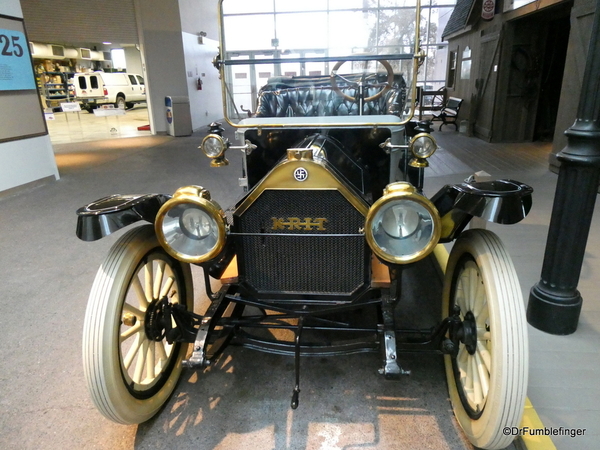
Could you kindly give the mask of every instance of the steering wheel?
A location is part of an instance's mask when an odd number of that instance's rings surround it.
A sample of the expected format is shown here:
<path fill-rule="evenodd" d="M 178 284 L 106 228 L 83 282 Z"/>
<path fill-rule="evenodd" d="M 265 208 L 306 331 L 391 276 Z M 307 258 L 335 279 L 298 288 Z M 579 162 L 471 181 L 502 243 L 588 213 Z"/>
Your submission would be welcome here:
<path fill-rule="evenodd" d="M 346 94 L 338 87 L 336 79 L 338 77 L 340 78 L 350 85 L 364 88 L 371 87 L 378 87 L 383 86 L 383 89 L 371 96 L 363 99 L 364 102 L 370 102 L 379 98 L 393 86 L 394 76 L 393 69 L 387 60 L 379 59 L 377 61 L 383 65 L 387 73 L 387 79 L 385 83 L 373 84 L 365 83 L 365 76 L 364 72 L 359 82 L 355 82 L 347 79 L 337 73 L 338 70 L 347 60 L 338 61 L 335 65 L 331 72 L 330 80 L 333 90 L 338 94 L 347 100 L 354 102 L 358 102 L 359 98 L 350 96 Z"/>

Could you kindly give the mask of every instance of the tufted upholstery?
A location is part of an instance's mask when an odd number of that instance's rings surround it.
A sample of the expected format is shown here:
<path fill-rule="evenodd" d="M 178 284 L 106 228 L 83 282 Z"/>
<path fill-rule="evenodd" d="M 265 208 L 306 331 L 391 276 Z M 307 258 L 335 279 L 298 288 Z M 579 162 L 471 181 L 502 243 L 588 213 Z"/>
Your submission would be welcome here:
<path fill-rule="evenodd" d="M 359 115 L 358 103 L 347 100 L 334 91 L 329 84 L 325 85 L 324 80 L 328 81 L 328 77 L 317 83 L 305 80 L 294 87 L 294 80 L 270 80 L 270 83 L 263 87 L 259 93 L 259 97 L 256 117 L 295 117 Z M 363 115 L 400 114 L 404 106 L 405 97 L 404 80 L 400 78 L 393 87 L 373 102 L 365 102 L 363 106 Z M 355 98 L 357 94 L 357 88 L 340 85 L 340 89 L 347 95 Z M 382 88 L 376 87 L 366 88 L 365 96 L 369 97 L 377 93 Z"/>

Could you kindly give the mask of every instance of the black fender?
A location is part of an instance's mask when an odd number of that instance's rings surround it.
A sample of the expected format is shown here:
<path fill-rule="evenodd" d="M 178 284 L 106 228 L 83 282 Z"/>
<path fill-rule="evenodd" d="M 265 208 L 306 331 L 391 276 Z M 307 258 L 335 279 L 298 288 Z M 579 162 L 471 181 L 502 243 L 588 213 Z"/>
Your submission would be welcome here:
<path fill-rule="evenodd" d="M 502 224 L 512 224 L 517 223 L 526 217 L 532 206 L 532 197 L 533 189 L 524 183 L 507 179 L 478 182 L 469 181 L 459 184 L 445 186 L 431 198 L 439 213 L 442 220 L 442 231 L 440 242 L 449 242 L 455 239 L 466 226 L 472 217 L 478 217 L 491 222 Z"/>
<path fill-rule="evenodd" d="M 102 238 L 118 230 L 141 220 L 153 223 L 158 211 L 165 202 L 170 199 L 172 195 L 160 194 L 128 195 L 115 194 L 97 200 L 77 210 L 78 216 L 76 234 L 78 238 L 84 241 L 94 241 Z"/>

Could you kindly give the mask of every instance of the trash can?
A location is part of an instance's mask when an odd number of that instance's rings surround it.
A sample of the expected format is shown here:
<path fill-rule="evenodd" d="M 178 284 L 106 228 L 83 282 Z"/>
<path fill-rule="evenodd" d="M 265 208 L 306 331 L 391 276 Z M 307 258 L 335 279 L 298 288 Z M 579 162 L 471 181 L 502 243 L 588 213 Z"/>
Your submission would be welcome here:
<path fill-rule="evenodd" d="M 184 96 L 167 96 L 165 99 L 165 110 L 167 122 L 167 134 L 174 136 L 188 136 L 192 134 L 191 116 L 189 98 Z"/>

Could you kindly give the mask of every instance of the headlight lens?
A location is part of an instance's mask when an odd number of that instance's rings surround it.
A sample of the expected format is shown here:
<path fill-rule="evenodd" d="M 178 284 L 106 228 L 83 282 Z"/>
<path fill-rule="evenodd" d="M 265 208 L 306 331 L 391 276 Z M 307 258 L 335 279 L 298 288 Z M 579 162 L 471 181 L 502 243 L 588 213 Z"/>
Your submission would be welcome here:
<path fill-rule="evenodd" d="M 382 196 L 370 209 L 367 216 L 365 233 L 370 247 L 377 256 L 385 261 L 396 264 L 404 264 L 420 260 L 432 251 L 439 239 L 441 230 L 439 215 L 435 207 L 428 199 L 417 193 L 413 186 L 408 183 L 400 182 L 389 185 Z"/>
<path fill-rule="evenodd" d="M 437 148 L 437 144 L 433 137 L 426 133 L 420 133 L 414 137 L 411 141 L 409 145 L 411 151 L 415 157 L 424 159 L 429 157 L 433 155 Z"/>
<path fill-rule="evenodd" d="M 160 244 L 174 257 L 185 262 L 198 263 L 207 261 L 217 256 L 224 248 L 226 237 L 225 221 L 223 212 L 217 203 L 211 200 L 209 192 L 198 186 L 189 186 L 178 190 L 173 197 L 162 206 L 157 215 L 155 227 Z"/>
<path fill-rule="evenodd" d="M 204 138 L 202 142 L 201 147 L 205 154 L 210 158 L 217 158 L 223 155 L 226 149 L 227 145 L 223 137 L 215 134 L 209 134 Z"/>

